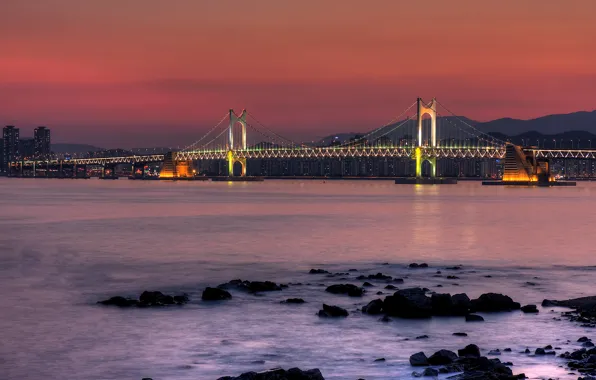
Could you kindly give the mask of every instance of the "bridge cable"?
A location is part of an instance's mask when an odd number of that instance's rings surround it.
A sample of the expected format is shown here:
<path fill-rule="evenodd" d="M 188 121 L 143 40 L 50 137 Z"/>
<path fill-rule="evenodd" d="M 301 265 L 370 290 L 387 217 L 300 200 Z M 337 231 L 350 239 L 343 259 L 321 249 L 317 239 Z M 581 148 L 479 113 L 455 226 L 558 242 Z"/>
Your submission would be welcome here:
<path fill-rule="evenodd" d="M 480 130 L 461 119 L 461 118 L 450 110 L 440 102 L 436 100 L 439 105 L 444 108 L 447 112 L 451 113 L 454 117 L 467 126 L 481 134 L 489 137 L 495 141 L 497 141 L 504 145 L 506 144 L 506 142 Z"/>
<path fill-rule="evenodd" d="M 216 129 L 222 124 L 222 122 L 228 118 L 228 114 L 226 114 L 219 122 L 204 135 L 198 140 L 182 149 L 182 151 L 186 151 L 190 149 L 192 147 L 194 147 L 208 136 Z"/>

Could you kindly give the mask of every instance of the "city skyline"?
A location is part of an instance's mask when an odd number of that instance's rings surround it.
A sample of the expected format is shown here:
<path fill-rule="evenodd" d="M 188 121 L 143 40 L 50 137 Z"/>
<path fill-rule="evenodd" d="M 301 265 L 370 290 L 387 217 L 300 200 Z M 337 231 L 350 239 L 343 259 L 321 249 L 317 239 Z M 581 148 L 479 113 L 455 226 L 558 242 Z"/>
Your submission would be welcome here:
<path fill-rule="evenodd" d="M 569 2 L 509 1 L 492 4 L 458 0 L 458 6 L 436 1 L 419 4 L 400 2 L 377 2 L 371 7 L 358 2 L 308 1 L 293 5 L 266 0 L 253 4 L 231 1 L 212 3 L 181 1 L 174 6 L 158 1 L 129 2 L 119 5 L 116 12 L 111 4 L 97 2 L 81 4 L 70 0 L 54 0 L 34 5 L 10 0 L 0 5 L 0 39 L 5 53 L 0 59 L 0 124 L 29 129 L 39 125 L 49 125 L 57 142 L 91 143 L 103 146 L 128 146 L 181 145 L 200 136 L 231 108 L 248 108 L 266 124 L 298 141 L 345 131 L 362 132 L 384 124 L 418 96 L 443 98 L 455 112 L 482 121 L 505 117 L 528 119 L 544 115 L 595 109 L 596 53 L 590 44 L 596 32 L 592 19 L 596 4 L 590 0 Z"/>

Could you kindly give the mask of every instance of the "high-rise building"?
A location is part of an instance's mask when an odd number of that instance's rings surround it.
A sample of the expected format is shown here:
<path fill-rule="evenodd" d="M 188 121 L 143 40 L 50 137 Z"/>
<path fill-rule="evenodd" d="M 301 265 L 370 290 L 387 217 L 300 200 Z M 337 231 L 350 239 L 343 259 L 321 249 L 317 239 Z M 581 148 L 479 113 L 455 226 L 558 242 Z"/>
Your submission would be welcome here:
<path fill-rule="evenodd" d="M 3 138 L 0 138 L 0 174 L 1 176 L 4 172 L 5 165 L 4 160 L 4 142 Z"/>
<path fill-rule="evenodd" d="M 19 129 L 12 126 L 7 126 L 3 128 L 3 164 L 2 171 L 7 173 L 9 164 L 19 159 Z"/>
<path fill-rule="evenodd" d="M 34 155 L 37 157 L 46 157 L 51 153 L 51 149 L 50 142 L 51 144 L 50 133 L 50 129 L 41 125 L 40 127 L 35 128 L 34 133 Z"/>

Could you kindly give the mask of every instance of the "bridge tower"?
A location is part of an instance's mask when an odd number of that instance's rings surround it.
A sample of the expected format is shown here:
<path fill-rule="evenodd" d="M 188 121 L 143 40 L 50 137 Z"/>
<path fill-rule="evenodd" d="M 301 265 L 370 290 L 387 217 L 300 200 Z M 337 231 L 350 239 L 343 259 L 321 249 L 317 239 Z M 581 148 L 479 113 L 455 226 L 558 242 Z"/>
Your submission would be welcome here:
<path fill-rule="evenodd" d="M 416 170 L 416 177 L 422 177 L 422 166 L 425 161 L 429 162 L 431 166 L 431 176 L 433 179 L 436 175 L 436 157 L 422 157 L 423 139 L 423 131 L 422 124 L 423 116 L 428 114 L 431 119 L 431 127 L 430 146 L 432 148 L 436 148 L 436 131 L 437 105 L 436 98 L 433 98 L 431 102 L 426 105 L 421 98 L 417 98 L 417 117 L 418 139 L 418 145 L 415 150 Z"/>
<path fill-rule="evenodd" d="M 246 120 L 247 112 L 245 108 L 240 115 L 236 115 L 233 109 L 229 109 L 228 148 L 227 156 L 228 164 L 228 176 L 234 176 L 234 164 L 238 162 L 242 165 L 241 175 L 242 177 L 246 176 L 246 168 L 247 162 L 246 158 L 240 158 L 236 156 L 234 152 L 238 149 L 245 150 L 247 149 L 246 131 Z M 234 129 L 237 122 L 241 127 L 241 143 L 237 148 L 234 143 Z"/>

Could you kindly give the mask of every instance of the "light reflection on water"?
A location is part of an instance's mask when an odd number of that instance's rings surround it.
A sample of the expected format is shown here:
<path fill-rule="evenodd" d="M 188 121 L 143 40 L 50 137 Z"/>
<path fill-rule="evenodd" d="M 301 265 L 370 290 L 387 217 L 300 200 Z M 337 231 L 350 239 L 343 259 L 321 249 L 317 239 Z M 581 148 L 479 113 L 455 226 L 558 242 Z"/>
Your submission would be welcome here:
<path fill-rule="evenodd" d="M 423 286 L 442 292 L 465 292 L 474 297 L 486 291 L 500 291 L 523 303 L 538 303 L 544 298 L 567 298 L 592 294 L 596 260 L 592 234 L 595 185 L 581 182 L 577 188 L 535 189 L 509 189 L 465 183 L 454 186 L 397 186 L 387 182 L 329 182 L 270 181 L 263 183 L 170 183 L 129 181 L 21 180 L 0 178 L 0 290 L 4 304 L 0 326 L 0 370 L 8 379 L 79 378 L 119 379 L 123 378 L 186 379 L 209 378 L 278 366 L 320 367 L 329 379 L 359 378 L 373 379 L 408 378 L 413 369 L 406 364 L 410 354 L 421 350 L 429 354 L 441 348 L 456 349 L 475 342 L 484 350 L 511 347 L 514 351 L 499 358 L 515 363 L 514 371 L 539 376 L 565 378 L 567 372 L 554 357 L 539 358 L 518 354 L 525 349 L 551 344 L 568 350 L 576 346 L 565 341 L 594 333 L 565 321 L 555 323 L 549 308 L 535 316 L 513 313 L 486 315 L 486 323 L 466 324 L 459 318 L 436 318 L 425 321 L 395 321 L 384 324 L 355 310 L 374 297 L 381 284 L 361 300 L 327 294 L 319 283 L 330 284 L 340 280 L 306 274 L 309 268 L 322 266 L 331 271 L 345 271 L 350 268 L 406 277 L 406 286 Z M 215 305 L 199 302 L 201 288 L 235 278 L 311 283 L 256 297 L 235 292 L 233 301 Z M 146 289 L 189 293 L 193 301 L 185 307 L 156 310 L 121 310 L 94 306 L 95 301 L 115 294 L 136 295 Z M 323 302 L 345 306 L 352 314 L 345 320 L 321 320 L 314 315 Z M 432 277 L 437 267 L 463 263 L 465 268 L 456 281 Z M 435 269 L 413 271 L 405 268 L 406 263 L 428 261 Z M 303 305 L 281 305 L 279 300 L 300 296 L 309 302 Z M 451 336 L 456 330 L 470 334 L 465 338 Z M 378 356 L 387 358 L 385 363 L 373 363 Z M 428 340 L 413 339 L 426 333 Z"/>

